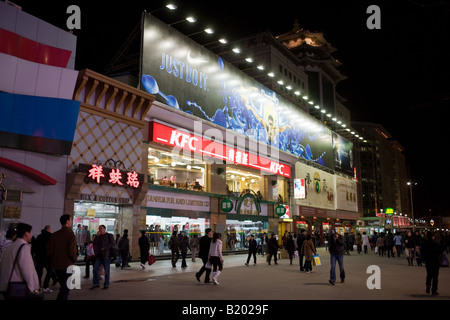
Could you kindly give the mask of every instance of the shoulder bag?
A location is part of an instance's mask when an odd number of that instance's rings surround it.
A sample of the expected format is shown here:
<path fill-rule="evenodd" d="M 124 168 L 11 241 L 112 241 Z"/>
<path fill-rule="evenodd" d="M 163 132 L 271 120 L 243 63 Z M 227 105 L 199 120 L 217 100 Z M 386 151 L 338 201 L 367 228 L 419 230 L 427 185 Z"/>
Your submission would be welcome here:
<path fill-rule="evenodd" d="M 12 276 L 18 259 L 18 257 L 22 248 L 25 244 L 22 244 L 19 249 L 16 255 L 14 263 L 12 268 L 10 277 L 8 283 L 7 295 L 8 299 L 26 299 L 28 290 L 26 282 L 22 281 L 11 281 Z"/>

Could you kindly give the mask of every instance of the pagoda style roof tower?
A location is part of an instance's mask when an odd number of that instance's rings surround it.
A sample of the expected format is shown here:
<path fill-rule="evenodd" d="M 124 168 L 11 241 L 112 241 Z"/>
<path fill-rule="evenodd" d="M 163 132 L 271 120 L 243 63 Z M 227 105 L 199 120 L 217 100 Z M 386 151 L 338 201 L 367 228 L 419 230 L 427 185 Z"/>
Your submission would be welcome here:
<path fill-rule="evenodd" d="M 341 66 L 341 62 L 334 58 L 332 55 L 337 49 L 332 46 L 325 38 L 322 32 L 312 32 L 299 27 L 298 19 L 296 19 L 292 30 L 286 33 L 274 37 L 295 56 L 306 69 L 317 67 L 321 68 L 333 81 L 335 85 L 339 82 L 348 78 L 340 72 L 337 68 Z"/>

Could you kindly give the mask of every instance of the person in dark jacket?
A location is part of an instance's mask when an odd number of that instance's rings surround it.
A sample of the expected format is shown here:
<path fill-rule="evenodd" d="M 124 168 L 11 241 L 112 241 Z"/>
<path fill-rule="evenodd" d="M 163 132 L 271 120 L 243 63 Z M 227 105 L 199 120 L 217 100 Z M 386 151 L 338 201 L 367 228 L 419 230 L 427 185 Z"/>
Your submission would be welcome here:
<path fill-rule="evenodd" d="M 205 265 L 207 264 L 211 241 L 212 239 L 212 229 L 210 228 L 206 228 L 205 231 L 205 235 L 200 239 L 199 244 L 199 257 L 202 259 L 203 265 L 199 271 L 195 274 L 195 276 L 198 282 L 200 282 L 200 278 L 205 271 L 206 271 L 204 283 L 208 283 L 210 282 L 210 278 L 211 268 L 206 268 Z"/>
<path fill-rule="evenodd" d="M 145 268 L 145 263 L 148 262 L 149 250 L 150 248 L 149 239 L 146 234 L 146 231 L 144 230 L 141 231 L 141 236 L 138 241 L 138 243 L 140 250 L 140 258 L 141 262 L 140 265 L 142 268 L 143 271 Z"/>
<path fill-rule="evenodd" d="M 290 261 L 290 265 L 292 265 L 293 260 L 294 256 L 295 248 L 296 250 L 295 245 L 292 234 L 289 234 L 286 247 L 287 253 L 288 251 Z"/>
<path fill-rule="evenodd" d="M 334 285 L 336 281 L 336 270 L 335 272 L 336 264 L 336 260 L 339 264 L 340 274 L 341 283 L 343 283 L 345 279 L 345 273 L 343 261 L 345 250 L 344 245 L 345 247 L 345 242 L 344 238 L 333 230 L 331 232 L 330 242 L 329 244 L 330 262 L 331 266 L 330 271 L 330 278 L 329 283 Z"/>
<path fill-rule="evenodd" d="M 89 289 L 99 288 L 100 274 L 100 268 L 103 264 L 104 274 L 104 285 L 103 289 L 109 289 L 110 269 L 111 259 L 110 255 L 111 253 L 111 249 L 115 248 L 116 244 L 113 234 L 107 233 L 105 224 L 98 227 L 98 234 L 95 238 L 93 242 L 93 247 L 95 255 L 95 260 L 93 268 L 93 286 Z"/>
<path fill-rule="evenodd" d="M 121 258 L 121 269 L 124 269 L 125 265 L 126 267 L 128 263 L 129 249 L 129 242 L 128 235 L 129 234 L 125 233 L 124 234 L 120 239 L 118 243 L 118 247 L 119 255 Z"/>
<path fill-rule="evenodd" d="M 306 231 L 305 229 L 301 229 L 300 234 L 297 239 L 297 249 L 299 253 L 299 257 L 300 271 L 304 271 L 304 267 L 303 260 L 304 256 L 301 252 L 301 249 L 303 245 L 303 243 L 306 239 Z"/>
<path fill-rule="evenodd" d="M 187 253 L 190 248 L 189 244 L 189 240 L 187 236 L 185 235 L 184 235 L 181 240 L 179 245 L 179 249 L 180 249 L 182 259 L 182 263 L 181 267 L 184 268 L 186 268 L 187 267 L 186 260 Z"/>
<path fill-rule="evenodd" d="M 413 261 L 414 253 L 416 245 L 415 238 L 412 236 L 411 231 L 408 231 L 404 241 L 405 250 L 405 254 L 407 258 L 408 264 L 409 266 L 413 266 Z"/>
<path fill-rule="evenodd" d="M 53 283 L 57 283 L 57 277 L 51 266 L 50 260 L 47 253 L 47 247 L 52 231 L 51 226 L 47 225 L 41 230 L 41 234 L 37 236 L 35 241 L 34 241 L 32 250 L 35 255 L 35 266 L 38 277 L 40 287 L 41 285 L 41 280 L 43 273 L 44 267 L 46 271 L 46 275 L 44 279 L 43 288 L 43 292 L 53 292 L 49 287 L 50 277 L 53 281 Z"/>
<path fill-rule="evenodd" d="M 268 264 L 271 265 L 271 259 L 273 255 L 274 257 L 274 261 L 276 266 L 277 264 L 277 258 L 278 248 L 279 246 L 276 237 L 275 233 L 272 233 L 272 237 L 270 239 L 268 243 L 268 251 L 269 255 L 268 260 Z"/>
<path fill-rule="evenodd" d="M 440 257 L 444 250 L 436 240 L 435 235 L 431 232 L 427 232 L 426 240 L 422 242 L 421 249 L 421 254 L 426 266 L 426 293 L 430 293 L 431 288 L 431 295 L 438 295 L 438 281 L 440 262 Z"/>
<path fill-rule="evenodd" d="M 248 252 L 248 257 L 246 263 L 244 264 L 248 267 L 251 256 L 253 255 L 254 263 L 255 266 L 256 264 L 257 259 L 256 261 L 257 246 L 258 246 L 253 234 L 249 236 L 251 237 L 250 238 L 248 243 L 249 247 Z"/>
<path fill-rule="evenodd" d="M 58 293 L 57 300 L 67 300 L 69 295 L 69 289 L 67 286 L 67 280 L 70 275 L 67 271 L 67 268 L 72 265 L 77 261 L 77 247 L 75 234 L 72 229 L 73 225 L 73 217 L 67 214 L 65 214 L 60 217 L 61 229 L 53 233 L 48 244 L 48 256 L 54 269 L 60 285 L 60 289 Z"/>
<path fill-rule="evenodd" d="M 175 268 L 180 255 L 180 250 L 179 245 L 180 247 L 180 242 L 176 231 L 173 231 L 172 235 L 169 241 L 169 247 L 171 251 L 171 254 L 172 266 Z"/>

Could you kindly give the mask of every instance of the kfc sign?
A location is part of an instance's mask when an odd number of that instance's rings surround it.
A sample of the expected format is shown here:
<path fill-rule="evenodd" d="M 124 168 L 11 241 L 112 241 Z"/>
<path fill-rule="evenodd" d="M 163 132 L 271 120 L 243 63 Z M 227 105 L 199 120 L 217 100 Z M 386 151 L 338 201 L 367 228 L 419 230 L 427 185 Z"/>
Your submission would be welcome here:
<path fill-rule="evenodd" d="M 290 178 L 291 173 L 291 167 L 264 157 L 258 156 L 252 153 L 247 152 L 207 139 L 163 125 L 158 123 L 152 122 L 150 125 L 149 139 L 152 141 L 184 150 L 200 154 L 205 158 L 210 158 L 210 157 L 231 163 L 237 164 Z"/>

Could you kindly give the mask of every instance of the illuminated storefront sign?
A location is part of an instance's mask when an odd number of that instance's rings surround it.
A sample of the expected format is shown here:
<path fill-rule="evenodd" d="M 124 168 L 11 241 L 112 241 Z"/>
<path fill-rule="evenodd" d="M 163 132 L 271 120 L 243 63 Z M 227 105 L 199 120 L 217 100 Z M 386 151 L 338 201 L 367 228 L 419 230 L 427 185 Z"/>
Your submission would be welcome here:
<path fill-rule="evenodd" d="M 144 174 L 139 174 L 135 171 L 126 171 L 115 168 L 106 167 L 98 164 L 79 164 L 78 172 L 86 172 L 85 182 L 94 182 L 100 184 L 108 184 L 122 186 L 128 186 L 136 189 L 140 187 L 144 180 Z"/>
<path fill-rule="evenodd" d="M 264 157 L 259 156 L 203 138 L 162 125 L 153 121 L 150 125 L 150 132 L 149 136 L 151 141 L 163 144 L 196 153 L 201 154 L 206 158 L 210 157 L 231 163 L 237 164 L 290 178 L 291 173 L 291 169 L 289 165 L 282 164 Z"/>
<path fill-rule="evenodd" d="M 297 199 L 302 199 L 306 198 L 305 179 L 294 179 L 294 198 Z"/>

